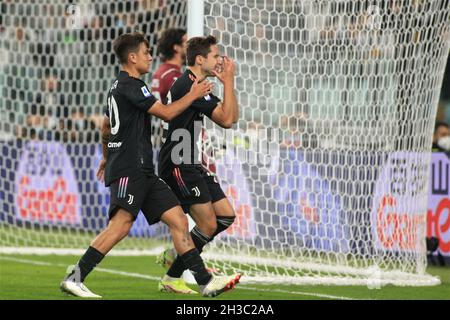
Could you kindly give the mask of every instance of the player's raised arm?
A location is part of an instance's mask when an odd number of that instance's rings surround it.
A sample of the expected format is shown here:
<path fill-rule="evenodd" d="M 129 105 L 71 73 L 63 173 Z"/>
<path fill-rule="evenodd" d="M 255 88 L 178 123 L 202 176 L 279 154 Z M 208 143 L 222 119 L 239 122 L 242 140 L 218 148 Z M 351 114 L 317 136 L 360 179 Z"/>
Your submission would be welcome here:
<path fill-rule="evenodd" d="M 203 81 L 199 83 L 198 80 L 195 80 L 191 88 L 190 92 L 180 99 L 170 104 L 165 105 L 158 101 L 148 110 L 148 114 L 149 113 L 165 121 L 169 121 L 176 117 L 188 108 L 195 100 L 203 97 L 212 92 L 213 84 L 208 81 Z"/>
<path fill-rule="evenodd" d="M 224 57 L 223 64 L 223 71 L 219 72 L 215 70 L 211 72 L 223 83 L 224 87 L 224 97 L 223 102 L 218 105 L 213 112 L 211 117 L 214 122 L 225 128 L 231 128 L 233 123 L 237 122 L 239 115 L 238 105 L 234 89 L 235 68 L 235 64 L 229 57 Z"/>

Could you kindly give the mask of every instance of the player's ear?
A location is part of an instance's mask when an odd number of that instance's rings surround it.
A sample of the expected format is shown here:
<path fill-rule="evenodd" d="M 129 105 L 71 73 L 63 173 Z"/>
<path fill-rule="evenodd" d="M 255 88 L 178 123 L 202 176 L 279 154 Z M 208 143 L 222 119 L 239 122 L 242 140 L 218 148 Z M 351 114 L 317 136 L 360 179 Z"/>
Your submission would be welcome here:
<path fill-rule="evenodd" d="M 195 62 L 196 64 L 201 66 L 202 65 L 204 61 L 204 57 L 200 55 L 197 55 L 195 59 L 196 59 Z"/>
<path fill-rule="evenodd" d="M 128 56 L 128 62 L 135 64 L 137 61 L 137 54 L 134 52 L 130 52 Z"/>

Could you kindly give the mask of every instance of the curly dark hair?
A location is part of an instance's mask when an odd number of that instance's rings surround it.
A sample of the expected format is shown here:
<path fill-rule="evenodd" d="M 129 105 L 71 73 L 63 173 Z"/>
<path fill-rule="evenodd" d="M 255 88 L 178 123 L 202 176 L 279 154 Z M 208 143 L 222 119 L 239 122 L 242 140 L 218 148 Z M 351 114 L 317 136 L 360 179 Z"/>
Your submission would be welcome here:
<path fill-rule="evenodd" d="M 179 45 L 181 46 L 183 42 L 183 38 L 187 33 L 186 29 L 176 28 L 171 28 L 164 31 L 161 36 L 157 42 L 157 51 L 161 58 L 163 62 L 169 60 L 174 56 L 176 52 L 174 50 L 174 45 Z"/>

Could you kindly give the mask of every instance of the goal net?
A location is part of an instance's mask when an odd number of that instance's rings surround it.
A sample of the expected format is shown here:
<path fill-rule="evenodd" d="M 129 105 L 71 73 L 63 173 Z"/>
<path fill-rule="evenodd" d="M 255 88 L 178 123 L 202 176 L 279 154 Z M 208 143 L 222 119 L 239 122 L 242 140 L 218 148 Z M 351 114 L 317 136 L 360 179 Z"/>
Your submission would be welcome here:
<path fill-rule="evenodd" d="M 96 234 L 104 228 L 108 221 L 109 191 L 95 176 L 101 156 L 100 130 L 107 93 L 120 68 L 113 52 L 112 42 L 119 35 L 126 32 L 141 31 L 147 36 L 154 56 L 152 73 L 161 62 L 156 56 L 157 38 L 166 29 L 172 27 L 187 28 L 187 2 L 178 0 L 100 1 L 22 0 L 1 2 L 0 31 L 0 135 L 1 141 L 0 180 L 0 244 L 5 252 L 44 252 L 77 253 L 86 248 Z M 112 253 L 132 254 L 139 251 L 160 247 L 169 241 L 168 229 L 161 224 L 148 227 L 142 214 L 134 224 L 129 238 L 118 246 Z M 155 120 L 154 130 L 157 137 L 160 128 Z M 151 72 L 144 79 L 150 88 Z"/>
<path fill-rule="evenodd" d="M 243 280 L 266 283 L 361 285 L 435 285 L 440 281 L 426 274 L 426 218 L 431 140 L 440 90 L 450 43 L 450 0 L 366 1 L 356 0 L 229 0 L 225 1 L 205 0 L 203 13 L 204 33 L 217 36 L 222 52 L 237 61 L 236 90 L 242 117 L 234 129 L 225 131 L 207 122 L 203 142 L 207 166 L 216 173 L 236 212 L 235 224 L 205 248 L 204 260 L 225 272 L 238 271 L 244 274 Z M 94 177 L 101 154 L 99 130 L 107 90 L 118 69 L 111 48 L 111 42 L 120 32 L 138 30 L 147 33 L 154 55 L 157 35 L 166 27 L 187 27 L 187 1 L 165 0 L 79 2 L 72 6 L 65 2 L 37 1 L 2 2 L 0 21 L 0 130 L 2 155 L 0 159 L 0 244 L 3 252 L 16 252 L 24 248 L 44 248 L 53 252 L 74 252 L 67 249 L 84 250 L 92 239 L 107 223 L 108 190 Z M 170 239 L 167 228 L 161 224 L 149 227 L 140 215 L 129 236 L 113 252 L 127 254 L 144 254 L 168 244 Z M 159 126 L 155 123 L 155 138 L 159 133 Z"/>
<path fill-rule="evenodd" d="M 204 32 L 218 37 L 223 53 L 237 60 L 237 75 L 236 84 L 242 117 L 235 130 L 227 134 L 217 129 L 213 137 L 225 137 L 212 142 L 217 173 L 237 213 L 237 220 L 230 230 L 212 243 L 207 251 L 208 261 L 216 261 L 214 266 L 228 272 L 239 270 L 256 281 L 267 282 L 271 281 L 303 284 L 382 285 L 390 283 L 398 285 L 435 285 L 438 280 L 426 275 L 426 218 L 431 140 L 444 69 L 449 51 L 450 29 L 450 1 L 369 1 L 335 0 L 276 1 L 206 0 L 205 5 Z"/>

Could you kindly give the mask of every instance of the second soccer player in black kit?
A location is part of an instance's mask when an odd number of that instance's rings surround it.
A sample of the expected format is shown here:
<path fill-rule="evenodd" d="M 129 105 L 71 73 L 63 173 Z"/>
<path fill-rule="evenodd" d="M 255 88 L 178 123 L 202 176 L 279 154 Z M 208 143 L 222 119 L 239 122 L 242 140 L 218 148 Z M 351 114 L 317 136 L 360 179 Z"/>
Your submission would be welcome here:
<path fill-rule="evenodd" d="M 235 66 L 233 61 L 229 58 L 220 56 L 215 36 L 193 38 L 188 41 L 186 54 L 188 69 L 181 77 L 177 79 L 170 90 L 168 97 L 169 101 L 178 101 L 187 93 L 194 80 L 203 81 L 210 76 L 216 77 L 224 84 L 224 101 L 212 94 L 195 100 L 190 107 L 165 125 L 164 137 L 165 141 L 161 149 L 159 161 L 159 176 L 166 181 L 177 196 L 185 212 L 189 213 L 197 225 L 191 230 L 191 235 L 197 249 L 201 252 L 204 246 L 215 238 L 214 237 L 231 226 L 235 219 L 234 210 L 221 188 L 214 173 L 202 166 L 202 153 L 198 146 L 201 142 L 201 129 L 203 117 L 206 116 L 222 127 L 229 128 L 238 120 L 238 105 L 234 90 Z M 187 268 L 174 249 L 169 249 L 159 256 L 157 262 L 161 265 L 169 268 L 167 276 L 163 278 L 160 284 L 160 288 L 173 282 L 180 283 L 183 271 Z M 189 142 L 186 146 L 186 137 Z"/>
<path fill-rule="evenodd" d="M 215 296 L 234 287 L 241 275 L 214 277 L 206 269 L 198 251 L 195 247 L 188 230 L 188 223 L 177 199 L 165 182 L 154 173 L 151 137 L 151 114 L 167 121 L 172 119 L 181 113 L 196 100 L 210 93 L 212 84 L 195 81 L 187 93 L 179 101 L 167 106 L 157 101 L 140 77 L 149 71 L 152 59 L 149 50 L 149 45 L 143 34 L 137 33 L 120 35 L 114 42 L 114 50 L 122 66 L 120 73 L 112 85 L 108 94 L 102 131 L 103 157 L 97 175 L 100 179 L 104 178 L 106 186 L 110 187 L 111 198 L 109 212 L 109 225 L 92 242 L 89 248 L 66 278 L 61 283 L 60 288 L 64 292 L 81 297 L 100 298 L 83 284 L 84 279 L 112 248 L 128 234 L 141 209 L 149 225 L 163 220 L 169 227 L 175 248 L 184 263 L 193 273 L 203 296 Z M 181 289 L 182 293 L 196 293 L 189 288 Z"/>

